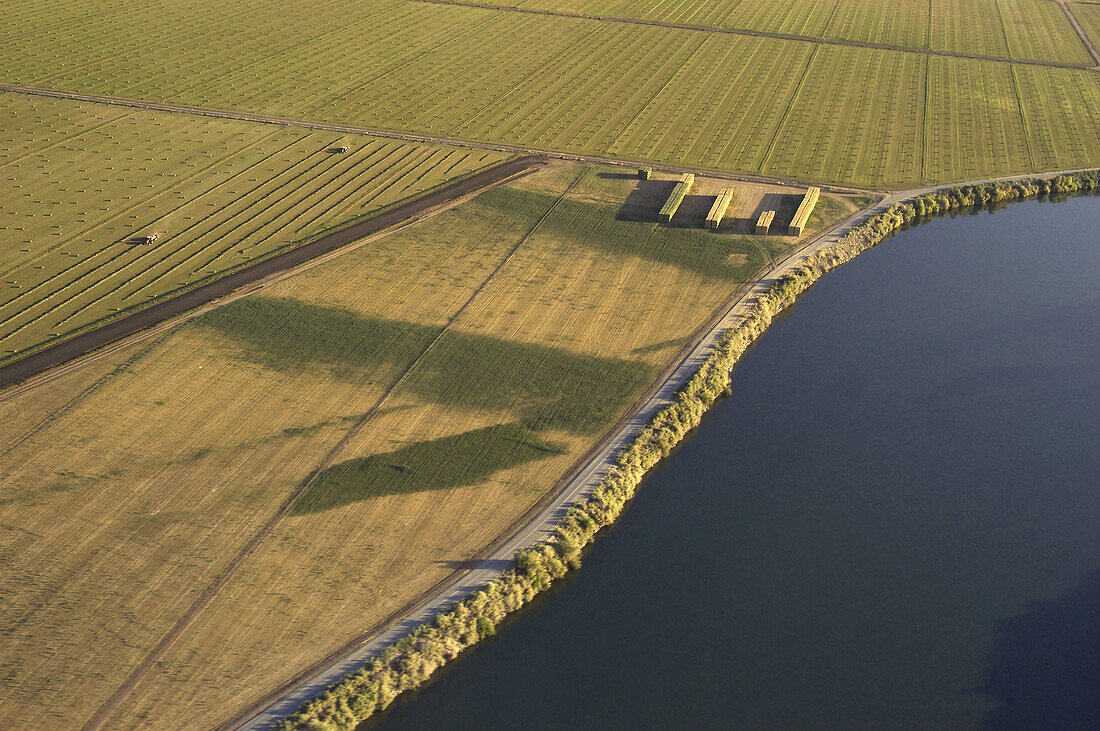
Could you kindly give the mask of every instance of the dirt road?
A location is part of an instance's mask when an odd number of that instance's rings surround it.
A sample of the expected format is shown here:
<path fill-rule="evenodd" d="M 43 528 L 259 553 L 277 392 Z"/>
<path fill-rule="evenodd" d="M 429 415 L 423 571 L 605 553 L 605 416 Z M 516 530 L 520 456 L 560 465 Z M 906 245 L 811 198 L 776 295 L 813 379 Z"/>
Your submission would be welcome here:
<path fill-rule="evenodd" d="M 486 187 L 501 183 L 544 165 L 545 159 L 535 156 L 525 156 L 504 162 L 350 226 L 228 274 L 216 280 L 159 302 L 135 313 L 107 323 L 57 344 L 38 351 L 0 368 L 0 388 L 7 387 L 163 322 L 202 305 L 227 295 L 240 288 L 299 265 L 418 216 L 435 207 L 457 200 Z"/>
<path fill-rule="evenodd" d="M 467 0 L 412 0 L 421 3 L 448 5 L 486 10 L 589 20 L 603 22 L 661 27 L 711 33 L 853 47 L 905 52 L 924 55 L 1003 62 L 1071 69 L 1095 69 L 1086 65 L 1064 62 L 1020 59 L 1003 56 L 979 54 L 834 38 L 756 30 L 745 28 L 720 27 L 641 18 L 591 14 L 572 11 L 498 5 Z M 1086 46 L 1091 47 L 1091 43 L 1085 36 L 1063 0 L 1058 0 L 1079 32 Z M 1096 61 L 1100 65 L 1100 56 Z"/>
<path fill-rule="evenodd" d="M 506 152 L 522 155 L 534 155 L 563 160 L 629 167 L 649 167 L 656 170 L 678 174 L 689 172 L 714 178 L 764 183 L 780 183 L 798 186 L 818 185 L 829 191 L 860 193 L 874 192 L 867 189 L 822 184 L 809 181 L 774 178 L 745 174 L 732 174 L 721 170 L 679 167 L 637 160 L 571 153 L 550 149 L 526 147 L 451 137 L 427 135 L 375 128 L 335 124 L 306 120 L 262 115 L 245 112 L 168 104 L 156 102 L 23 86 L 0 84 L 0 91 L 153 110 L 259 123 L 291 126 L 350 134 L 369 135 L 389 139 L 456 146 L 464 148 Z"/>

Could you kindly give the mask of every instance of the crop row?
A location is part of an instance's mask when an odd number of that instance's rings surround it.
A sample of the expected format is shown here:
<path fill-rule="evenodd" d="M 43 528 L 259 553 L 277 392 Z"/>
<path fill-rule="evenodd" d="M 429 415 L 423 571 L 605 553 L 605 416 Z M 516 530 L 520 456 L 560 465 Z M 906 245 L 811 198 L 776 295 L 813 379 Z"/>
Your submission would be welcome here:
<path fill-rule="evenodd" d="M 51 19 L 44 29 L 26 30 L 40 48 L 70 45 L 81 31 L 97 37 L 111 52 L 64 56 L 51 68 L 0 49 L 0 60 L 16 71 L 23 67 L 54 85 L 125 95 L 553 149 L 793 178 L 882 186 L 1010 172 L 1043 167 L 1078 167 L 1099 162 L 1100 150 L 1075 147 L 1074 140 L 1095 139 L 1100 132 L 1087 109 L 1100 85 L 1099 76 L 1071 70 L 939 57 L 893 51 L 724 35 L 686 30 L 414 3 L 376 4 L 339 13 L 340 2 L 329 0 L 319 8 L 333 10 L 335 22 L 313 27 L 288 45 L 273 37 L 266 46 L 247 39 L 231 61 L 210 44 L 198 45 L 166 26 L 165 50 L 144 61 L 120 28 L 139 24 L 152 9 L 140 4 L 125 25 L 121 8 L 91 20 L 85 32 Z M 974 77 L 1007 78 L 1034 75 L 1059 96 L 1018 93 L 1013 84 L 996 83 L 980 95 L 972 94 Z M 960 141 L 960 154 L 946 157 L 926 171 L 929 145 L 945 133 Z M 236 24 L 255 16 L 235 4 L 224 19 L 206 18 L 212 27 L 226 26 L 226 38 L 236 38 Z M 935 4 L 934 13 L 961 14 L 970 0 Z M 288 14 L 287 29 L 307 21 L 295 12 Z M 1022 121 L 1048 116 L 1053 125 L 1041 126 Z M 1083 116 L 1063 115 L 1061 109 L 1084 110 Z M 965 69 L 957 75 L 941 73 L 944 68 Z M 1002 139 L 1001 150 L 983 141 Z M 95 7 L 100 0 L 86 0 L 80 7 Z M 984 27 L 988 11 L 974 23 Z"/>
<path fill-rule="evenodd" d="M 1057 4 L 1044 0 L 934 0 L 897 0 L 888 3 L 876 0 L 652 0 L 640 3 L 622 0 L 488 0 L 503 9 L 513 6 L 602 17 L 651 20 L 728 30 L 744 30 L 952 52 L 1074 64 L 1087 64 L 1090 57 Z"/>
<path fill-rule="evenodd" d="M 500 159 L 498 154 L 358 137 L 346 141 L 348 154 L 333 154 L 335 135 L 139 112 L 108 123 L 93 123 L 80 114 L 95 106 L 23 97 L 11 97 L 22 124 L 12 132 L 18 153 L 0 162 L 0 172 L 9 184 L 0 198 L 0 231 L 18 236 L 19 248 L 6 248 L 0 260 L 0 342 L 10 355 L 85 326 L 115 312 L 130 309 L 263 257 L 344 220 L 368 214 Z M 26 141 L 47 124 L 55 128 L 40 153 L 30 152 Z M 51 111 L 58 106 L 72 114 L 68 141 Z M 145 235 L 158 234 L 153 244 L 141 244 Z M 158 129 L 156 122 L 167 118 L 167 127 Z M 63 169 L 70 175 L 45 174 Z"/>

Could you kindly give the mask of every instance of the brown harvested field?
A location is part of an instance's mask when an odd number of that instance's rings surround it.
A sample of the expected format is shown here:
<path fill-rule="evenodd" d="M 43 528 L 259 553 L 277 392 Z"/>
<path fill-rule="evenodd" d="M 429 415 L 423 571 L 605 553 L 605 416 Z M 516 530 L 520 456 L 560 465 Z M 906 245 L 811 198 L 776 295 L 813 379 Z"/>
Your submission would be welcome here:
<path fill-rule="evenodd" d="M 208 313 L 183 327 L 0 403 L 5 429 L 0 438 L 0 608 L 0 717 L 16 727 L 77 727 L 111 703 L 104 727 L 208 727 L 229 718 L 423 592 L 477 553 L 542 497 L 648 386 L 709 314 L 789 242 L 636 221 L 645 183 L 609 169 L 560 164 Z M 127 695 L 115 692 L 265 524 L 272 528 Z M 771 190 L 738 188 L 739 217 L 747 219 Z M 851 203 L 828 198 L 830 216 L 851 210 Z M 276 521 L 281 506 L 300 490 L 302 496 Z M 730 184 L 699 179 L 699 186 Z"/>

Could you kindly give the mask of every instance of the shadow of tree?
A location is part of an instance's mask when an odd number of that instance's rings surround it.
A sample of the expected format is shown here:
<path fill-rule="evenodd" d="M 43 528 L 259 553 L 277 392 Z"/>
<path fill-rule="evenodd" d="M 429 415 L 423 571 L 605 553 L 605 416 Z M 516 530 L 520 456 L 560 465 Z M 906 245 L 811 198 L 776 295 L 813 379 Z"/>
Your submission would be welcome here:
<path fill-rule="evenodd" d="M 474 430 L 452 436 L 416 443 L 388 453 L 353 459 L 334 465 L 320 473 L 310 487 L 295 505 L 292 512 L 297 515 L 319 512 L 374 497 L 445 489 L 478 483 L 496 472 L 528 462 L 564 453 L 564 445 L 540 440 L 535 433 L 518 423 L 508 423 Z"/>
<path fill-rule="evenodd" d="M 985 719 L 985 727 L 991 729 L 1100 729 L 1100 572 L 1096 572 L 1068 596 L 1048 602 L 1035 602 L 1023 616 L 1002 621 L 997 628 L 998 639 L 987 668 L 979 691 L 991 696 L 1000 703 Z"/>
<path fill-rule="evenodd" d="M 404 387 L 421 397 L 443 404 L 488 410 L 508 410 L 519 414 L 529 428 L 562 428 L 585 433 L 605 427 L 655 375 L 654 367 L 644 362 L 591 356 L 550 347 L 448 330 L 406 380 Z M 201 316 L 195 323 L 221 331 L 241 344 L 244 356 L 274 370 L 299 371 L 325 366 L 342 378 L 363 378 L 381 364 L 391 363 L 402 369 L 411 364 L 440 333 L 441 328 L 364 317 L 352 312 L 286 299 L 247 297 Z"/>

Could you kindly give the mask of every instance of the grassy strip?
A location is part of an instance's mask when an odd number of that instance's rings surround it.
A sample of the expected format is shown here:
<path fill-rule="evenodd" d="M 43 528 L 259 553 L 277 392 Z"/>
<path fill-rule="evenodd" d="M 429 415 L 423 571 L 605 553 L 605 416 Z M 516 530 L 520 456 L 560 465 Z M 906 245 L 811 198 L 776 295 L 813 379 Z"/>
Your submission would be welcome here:
<path fill-rule="evenodd" d="M 517 552 L 515 566 L 432 621 L 420 627 L 390 647 L 368 665 L 329 688 L 323 695 L 305 704 L 276 728 L 290 730 L 348 729 L 385 707 L 400 693 L 421 685 L 435 670 L 478 641 L 493 634 L 498 623 L 580 563 L 580 553 L 604 527 L 615 521 L 633 496 L 646 472 L 664 458 L 700 421 L 713 402 L 730 391 L 731 371 L 745 351 L 770 325 L 775 315 L 790 305 L 820 277 L 872 247 L 915 220 L 961 208 L 988 206 L 1046 195 L 1059 196 L 1100 190 L 1100 170 L 1053 178 L 993 183 L 942 190 L 897 204 L 850 230 L 842 240 L 812 255 L 767 290 L 740 325 L 726 332 L 700 368 L 678 393 L 675 401 L 660 412 L 617 457 L 615 464 L 589 496 L 572 505 L 556 527 L 556 536 L 540 545 Z"/>

